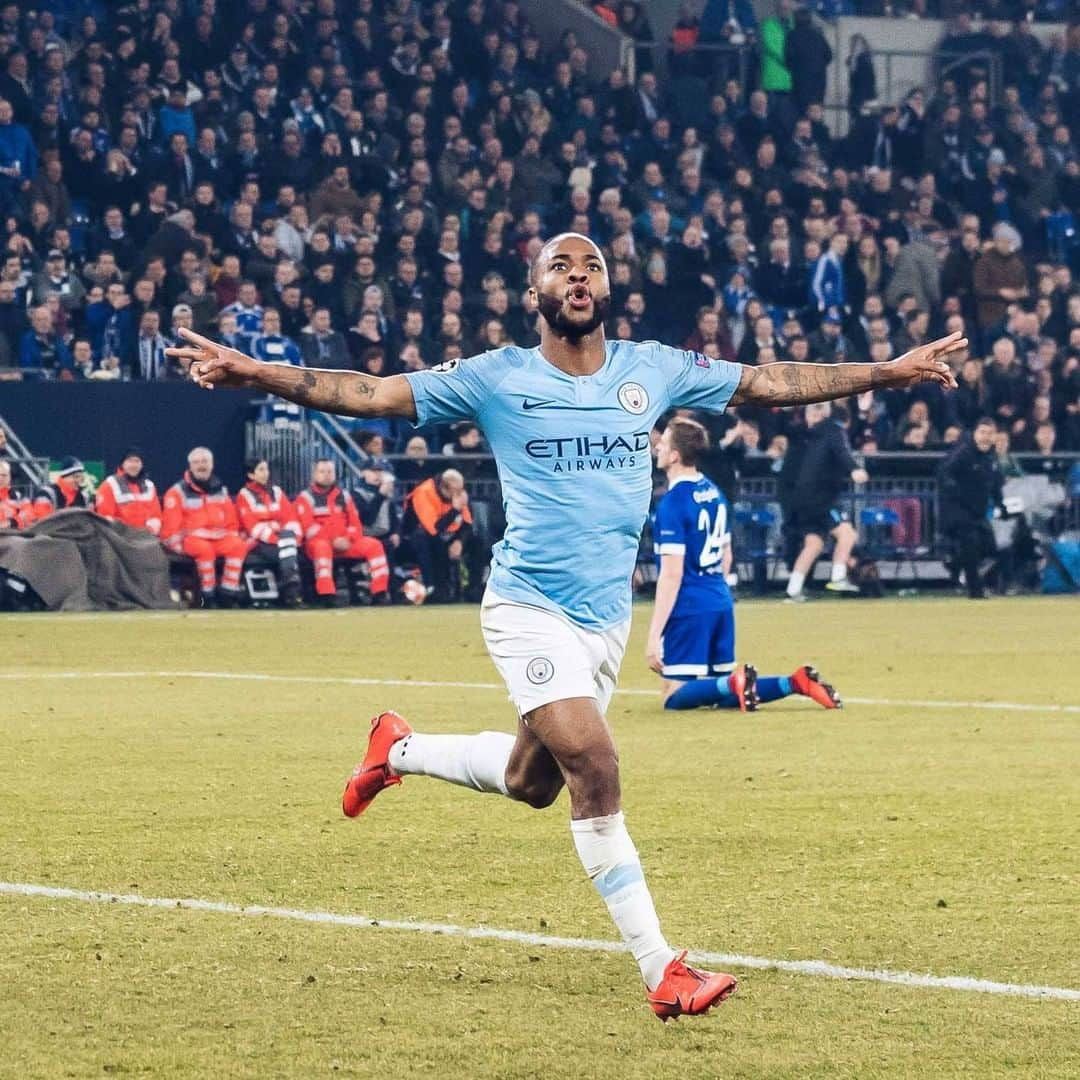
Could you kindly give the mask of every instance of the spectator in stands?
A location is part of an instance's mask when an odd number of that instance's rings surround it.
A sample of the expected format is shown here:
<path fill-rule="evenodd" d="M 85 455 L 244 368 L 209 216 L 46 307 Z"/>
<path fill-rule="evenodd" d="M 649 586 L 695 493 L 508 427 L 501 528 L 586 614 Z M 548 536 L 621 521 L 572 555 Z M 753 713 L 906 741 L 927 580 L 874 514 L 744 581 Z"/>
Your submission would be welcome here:
<path fill-rule="evenodd" d="M 811 104 L 818 104 L 824 101 L 828 65 L 832 62 L 832 51 L 820 29 L 813 22 L 809 8 L 798 8 L 795 13 L 794 25 L 786 36 L 784 47 L 784 57 L 786 66 L 791 73 L 792 93 L 796 114 L 801 116 Z"/>
<path fill-rule="evenodd" d="M 29 121 L 29 109 L 20 116 L 16 116 L 12 101 L 5 97 L 0 97 L 0 217 L 5 219 L 16 210 L 20 195 L 29 188 L 37 173 L 38 155 L 34 143 L 24 123 Z M 18 87 L 9 85 L 3 88 L 5 94 Z"/>
<path fill-rule="evenodd" d="M 973 279 L 978 325 L 982 331 L 988 332 L 1003 322 L 1009 304 L 1028 297 L 1027 270 L 1019 253 L 1021 238 L 1019 232 L 1009 224 L 1001 223 L 994 227 L 992 247 L 981 255 L 974 267 Z"/>
<path fill-rule="evenodd" d="M 846 63 L 848 74 L 848 108 L 852 123 L 861 114 L 864 107 L 877 99 L 876 76 L 871 49 L 865 36 L 861 34 L 853 34 L 850 39 L 848 57 Z"/>
<path fill-rule="evenodd" d="M 237 299 L 222 308 L 222 314 L 232 314 L 236 321 L 237 347 L 246 352 L 250 351 L 252 341 L 258 334 L 262 333 L 264 312 L 262 307 L 258 302 L 258 294 L 255 282 L 248 280 L 239 283 Z"/>
<path fill-rule="evenodd" d="M 0 279 L 0 378 L 9 378 L 18 377 L 18 372 L 15 366 L 18 359 L 22 336 L 28 327 L 25 311 L 25 304 L 18 301 L 16 297 L 16 286 L 12 281 Z"/>
<path fill-rule="evenodd" d="M 942 528 L 952 547 L 954 580 L 962 573 L 970 599 L 980 599 L 986 596 L 980 564 L 996 554 L 996 545 L 988 520 L 991 510 L 1001 507 L 1003 480 L 994 452 L 996 427 L 992 418 L 984 417 L 977 422 L 971 435 L 963 439 L 942 463 L 939 474 Z"/>
<path fill-rule="evenodd" d="M 296 607 L 301 599 L 298 547 L 302 530 L 297 513 L 284 491 L 271 481 L 270 465 L 266 459 L 257 459 L 246 464 L 246 485 L 237 493 L 236 508 L 242 531 L 254 542 L 253 553 L 276 569 L 283 606 Z"/>
<path fill-rule="evenodd" d="M 478 426 L 470 422 L 462 422 L 454 426 L 454 439 L 443 448 L 443 455 L 457 457 L 491 453 Z"/>
<path fill-rule="evenodd" d="M 415 484 L 428 479 L 433 470 L 433 465 L 429 460 L 430 451 L 425 438 L 421 435 L 413 435 L 404 446 L 404 460 L 398 461 L 395 470 L 398 481 L 403 484 Z"/>
<path fill-rule="evenodd" d="M 761 26 L 761 53 L 762 57 L 761 86 L 775 101 L 789 98 L 792 91 L 792 76 L 787 63 L 785 48 L 788 34 L 794 26 L 793 7 L 792 0 L 777 0 L 775 14 L 764 20 Z"/>
<path fill-rule="evenodd" d="M 757 294 L 773 311 L 774 317 L 782 317 L 802 311 L 808 303 L 806 272 L 792 260 L 790 241 L 785 238 L 776 238 L 769 243 L 769 259 L 758 265 L 754 278 L 754 286 Z"/>
<path fill-rule="evenodd" d="M 333 329 L 330 309 L 321 306 L 312 313 L 310 324 L 301 335 L 301 351 L 304 364 L 310 367 L 327 368 L 345 370 L 355 370 L 343 333 Z"/>
<path fill-rule="evenodd" d="M 683 344 L 685 349 L 704 353 L 711 346 L 717 357 L 730 361 L 734 359 L 734 351 L 726 325 L 719 311 L 712 307 L 704 306 L 698 309 L 695 329 Z"/>
<path fill-rule="evenodd" d="M 830 236 L 827 249 L 814 263 L 809 269 L 811 300 L 819 314 L 831 312 L 841 317 L 847 308 L 847 294 L 844 261 L 847 256 L 849 240 L 847 234 L 839 231 Z"/>
<path fill-rule="evenodd" d="M 251 345 L 251 355 L 266 362 L 284 362 L 299 366 L 304 363 L 298 346 L 292 339 L 282 334 L 280 313 L 275 308 L 266 308 L 263 313 L 263 331 L 254 338 Z"/>
<path fill-rule="evenodd" d="M 1015 343 L 1011 337 L 1003 336 L 993 342 L 991 362 L 985 367 L 985 381 L 987 393 L 987 403 L 994 417 L 1004 425 L 1010 425 L 1025 414 L 1034 395 L 1030 377 L 1017 358 Z"/>
<path fill-rule="evenodd" d="M 192 326 L 198 333 L 204 333 L 209 330 L 217 317 L 219 309 L 213 293 L 208 290 L 207 281 L 203 274 L 196 273 L 186 280 L 186 288 L 177 295 L 177 303 L 185 305 L 192 310 Z"/>
<path fill-rule="evenodd" d="M 119 468 L 114 474 L 106 478 L 96 493 L 95 509 L 99 515 L 122 522 L 130 527 L 147 530 L 157 537 L 161 534 L 162 507 L 154 482 L 145 474 L 143 454 L 140 448 L 132 447 L 124 451 Z"/>
<path fill-rule="evenodd" d="M 44 305 L 50 295 L 59 296 L 61 306 L 66 313 L 79 309 L 83 306 L 86 290 L 79 277 L 68 270 L 64 254 L 61 250 L 54 248 L 48 252 L 44 270 L 34 277 L 31 293 L 31 303 L 38 305 Z"/>
<path fill-rule="evenodd" d="M 421 567 L 425 583 L 433 587 L 431 602 L 447 602 L 464 599 L 478 600 L 482 587 L 482 565 L 477 541 L 473 531 L 473 520 L 463 475 L 455 469 L 447 469 L 419 484 L 406 498 L 404 530 Z"/>
<path fill-rule="evenodd" d="M 988 413 L 988 397 L 985 378 L 985 369 L 981 362 L 969 357 L 964 361 L 958 377 L 958 386 L 953 396 L 952 409 L 963 430 L 972 430 L 976 421 Z"/>
<path fill-rule="evenodd" d="M 395 499 L 395 476 L 386 458 L 375 458 L 363 465 L 360 482 L 355 487 L 353 492 L 360 518 L 366 535 L 382 541 L 388 560 L 392 560 L 401 540 L 401 514 Z"/>
<path fill-rule="evenodd" d="M 905 297 L 910 297 L 916 307 L 925 310 L 935 310 L 941 301 L 940 268 L 934 246 L 921 240 L 914 240 L 901 246 L 894 234 L 900 226 L 896 226 L 886 238 L 886 260 L 891 265 L 888 280 L 883 290 L 884 302 L 899 312 Z M 895 251 L 890 253 L 890 238 L 895 246 Z"/>
<path fill-rule="evenodd" d="M 33 498 L 33 511 L 35 520 L 40 520 L 59 510 L 70 509 L 87 509 L 91 507 L 91 497 L 87 494 L 85 467 L 79 459 L 73 456 L 67 456 L 61 460 L 59 469 L 54 480 L 38 489 Z"/>
<path fill-rule="evenodd" d="M 214 473 L 213 453 L 207 447 L 196 447 L 188 454 L 188 468 L 181 479 L 167 491 L 164 500 L 161 531 L 162 540 L 172 551 L 189 556 L 196 562 L 203 607 L 235 606 L 241 599 L 241 576 L 244 560 L 254 543 L 241 535 L 239 521 L 228 489 Z M 225 560 L 219 587 L 216 565 L 219 558 Z"/>
<path fill-rule="evenodd" d="M 296 497 L 295 506 L 304 537 L 304 550 L 314 565 L 316 593 L 327 601 L 332 601 L 337 591 L 334 579 L 334 559 L 366 561 L 370 577 L 370 593 L 374 602 L 389 602 L 389 569 L 383 544 L 374 537 L 366 536 L 353 497 L 337 484 L 335 463 L 323 457 L 314 463 L 310 485 Z"/>
<path fill-rule="evenodd" d="M 141 316 L 134 346 L 134 355 L 131 367 L 131 377 L 136 380 L 155 381 L 181 377 L 182 373 L 175 363 L 165 355 L 165 350 L 171 343 L 160 331 L 161 315 L 155 310 L 147 310 Z"/>
<path fill-rule="evenodd" d="M 0 529 L 11 528 L 15 529 L 24 528 L 33 523 L 35 515 L 32 503 L 20 492 L 12 488 L 12 471 L 10 462 L 0 457 Z"/>
<path fill-rule="evenodd" d="M 23 332 L 19 346 L 19 362 L 24 378 L 45 379 L 49 378 L 74 379 L 74 366 L 70 350 L 61 336 L 55 331 L 53 315 L 47 306 L 42 305 L 32 309 L 30 313 L 30 328 Z"/>
<path fill-rule="evenodd" d="M 857 362 L 862 360 L 855 346 L 843 331 L 843 321 L 839 314 L 830 311 L 823 320 L 820 327 L 806 339 L 810 358 L 816 363 L 834 363 Z"/>

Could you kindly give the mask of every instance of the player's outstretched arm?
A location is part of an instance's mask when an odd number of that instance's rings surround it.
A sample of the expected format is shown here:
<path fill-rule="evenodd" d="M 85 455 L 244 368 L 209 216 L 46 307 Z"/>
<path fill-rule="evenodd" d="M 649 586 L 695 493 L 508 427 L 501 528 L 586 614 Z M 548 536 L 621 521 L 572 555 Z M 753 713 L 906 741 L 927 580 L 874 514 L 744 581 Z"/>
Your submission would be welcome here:
<path fill-rule="evenodd" d="M 416 419 L 415 401 L 407 379 L 400 375 L 381 378 L 355 372 L 305 368 L 283 363 L 267 363 L 255 360 L 238 351 L 219 344 L 186 328 L 180 328 L 179 333 L 189 344 L 167 348 L 166 353 L 186 365 L 192 381 L 204 388 L 226 387 L 259 389 L 316 410 L 357 417 L 373 416 Z"/>
<path fill-rule="evenodd" d="M 895 360 L 876 364 L 815 364 L 780 362 L 760 367 L 744 367 L 740 383 L 731 400 L 731 405 L 752 404 L 771 406 L 791 406 L 837 399 L 876 389 L 902 389 L 924 382 L 935 382 L 949 391 L 957 385 L 946 357 L 968 347 L 967 339 L 957 332 L 942 339 L 916 347 Z"/>

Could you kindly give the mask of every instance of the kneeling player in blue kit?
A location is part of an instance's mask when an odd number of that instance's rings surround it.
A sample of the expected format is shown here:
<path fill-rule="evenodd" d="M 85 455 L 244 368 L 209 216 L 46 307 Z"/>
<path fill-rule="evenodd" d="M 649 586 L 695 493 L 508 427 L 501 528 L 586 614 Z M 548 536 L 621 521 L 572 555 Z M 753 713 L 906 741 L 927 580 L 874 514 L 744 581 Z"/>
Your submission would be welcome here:
<path fill-rule="evenodd" d="M 668 491 L 656 507 L 654 526 L 655 549 L 660 561 L 655 607 L 648 634 L 647 659 L 650 667 L 663 677 L 664 708 L 680 710 L 708 706 L 753 711 L 762 703 L 796 694 L 808 696 L 828 710 L 842 706 L 840 696 L 807 664 L 788 676 L 759 676 L 752 664 L 735 664 L 735 631 L 733 599 L 726 580 L 732 563 L 728 504 L 718 488 L 698 471 L 697 465 L 709 448 L 708 436 L 702 424 L 679 416 L 668 423 L 656 448 L 657 464 L 667 475 Z"/>

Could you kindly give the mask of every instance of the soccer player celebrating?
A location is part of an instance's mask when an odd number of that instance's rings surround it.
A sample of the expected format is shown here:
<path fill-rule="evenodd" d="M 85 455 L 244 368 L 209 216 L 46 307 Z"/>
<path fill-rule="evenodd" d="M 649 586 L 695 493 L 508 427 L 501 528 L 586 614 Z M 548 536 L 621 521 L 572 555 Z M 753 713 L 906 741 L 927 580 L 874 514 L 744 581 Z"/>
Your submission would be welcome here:
<path fill-rule="evenodd" d="M 516 736 L 491 731 L 469 736 L 420 734 L 395 712 L 383 712 L 372 720 L 366 755 L 346 785 L 342 807 L 349 817 L 362 813 L 380 792 L 411 774 L 424 774 L 542 808 L 552 804 L 564 786 L 569 790 L 572 834 L 577 853 L 640 968 L 652 1008 L 661 1019 L 704 1012 L 735 990 L 733 977 L 690 969 L 666 942 L 621 810 L 618 758 L 605 712 L 616 683 L 630 625 L 631 577 L 651 494 L 650 432 L 660 415 L 675 406 L 722 410 L 734 402 L 784 407 L 928 381 L 955 387 L 945 356 L 966 346 L 959 334 L 916 348 L 897 360 L 880 364 L 740 366 L 648 342 L 607 341 L 603 330 L 612 299 L 607 266 L 598 246 L 582 234 L 564 233 L 546 242 L 530 269 L 530 298 L 538 305 L 541 342 L 537 348 L 504 347 L 430 370 L 379 378 L 362 373 L 261 363 L 185 329 L 180 331 L 190 344 L 169 349 L 201 387 L 253 387 L 315 409 L 357 417 L 397 417 L 423 424 L 470 421 L 482 428 L 497 461 L 506 509 L 507 530 L 496 546 L 480 619 L 486 645 L 520 715 Z M 587 560 L 566 557 L 574 549 L 588 548 Z"/>
<path fill-rule="evenodd" d="M 668 422 L 656 447 L 657 466 L 667 474 L 668 490 L 654 512 L 654 542 L 661 565 L 645 654 L 650 668 L 663 676 L 662 693 L 665 709 L 680 710 L 708 706 L 755 710 L 758 704 L 796 694 L 806 695 L 828 709 L 841 707 L 840 697 L 808 664 L 789 676 L 759 676 L 752 664 L 735 665 L 733 600 L 726 581 L 732 562 L 728 503 L 718 488 L 698 471 L 698 464 L 710 448 L 706 429 L 694 420 L 677 417 Z"/>

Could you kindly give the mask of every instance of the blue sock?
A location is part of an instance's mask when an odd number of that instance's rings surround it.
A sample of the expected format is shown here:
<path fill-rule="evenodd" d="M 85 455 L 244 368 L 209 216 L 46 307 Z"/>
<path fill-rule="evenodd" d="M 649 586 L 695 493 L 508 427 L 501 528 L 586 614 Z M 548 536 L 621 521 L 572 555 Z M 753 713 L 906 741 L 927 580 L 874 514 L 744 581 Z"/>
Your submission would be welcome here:
<path fill-rule="evenodd" d="M 665 702 L 664 709 L 675 710 L 695 709 L 706 705 L 724 707 L 738 707 L 738 698 L 727 689 L 728 676 L 717 678 L 709 678 L 705 677 L 686 682 L 675 691 Z"/>
<path fill-rule="evenodd" d="M 793 691 L 790 677 L 782 676 L 759 676 L 756 682 L 756 689 L 758 698 L 761 703 L 777 700 L 791 695 Z"/>

